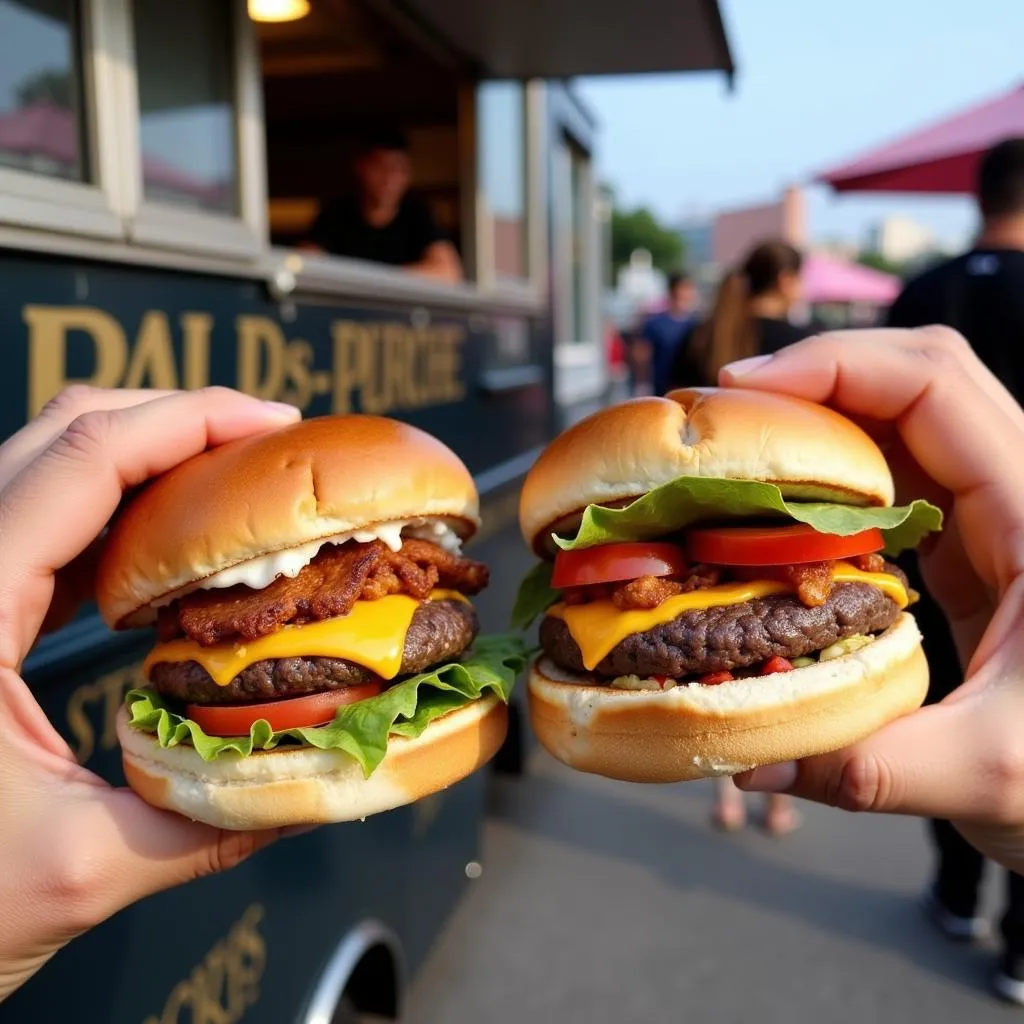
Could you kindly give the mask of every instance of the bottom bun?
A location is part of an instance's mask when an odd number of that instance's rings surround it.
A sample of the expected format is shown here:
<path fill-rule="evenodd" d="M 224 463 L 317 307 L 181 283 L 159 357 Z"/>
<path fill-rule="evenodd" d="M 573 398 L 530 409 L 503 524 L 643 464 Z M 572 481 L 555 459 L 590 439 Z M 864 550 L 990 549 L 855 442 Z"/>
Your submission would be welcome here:
<path fill-rule="evenodd" d="M 507 729 L 507 707 L 497 696 L 489 695 L 436 720 L 416 739 L 391 736 L 385 758 L 367 780 L 357 762 L 343 751 L 291 747 L 205 762 L 190 745 L 162 748 L 152 735 L 131 727 L 125 707 L 119 712 L 117 727 L 126 778 L 131 788 L 148 803 L 224 829 L 247 830 L 354 820 L 407 804 L 452 785 L 488 762 L 503 744 Z"/>
<path fill-rule="evenodd" d="M 754 767 L 830 752 L 855 742 L 923 704 L 928 684 L 928 668 L 916 622 L 906 613 L 868 646 L 835 659 L 788 672 L 733 681 L 713 686 L 681 685 L 666 691 L 623 690 L 593 683 L 593 677 L 568 673 L 543 656 L 532 665 L 528 682 L 529 709 L 532 726 L 543 746 L 557 759 L 576 769 L 626 781 L 663 783 L 734 774 Z"/>

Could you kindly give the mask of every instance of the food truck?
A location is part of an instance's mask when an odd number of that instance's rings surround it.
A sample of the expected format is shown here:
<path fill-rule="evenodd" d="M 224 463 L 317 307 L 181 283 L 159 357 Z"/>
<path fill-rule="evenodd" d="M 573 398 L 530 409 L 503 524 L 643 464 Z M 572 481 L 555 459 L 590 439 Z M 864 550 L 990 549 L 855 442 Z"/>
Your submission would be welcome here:
<path fill-rule="evenodd" d="M 732 72 L 732 61 L 716 0 L 487 0 L 0 0 L 0 330 L 5 352 L 0 434 L 7 437 L 70 384 L 189 389 L 219 383 L 298 406 L 307 415 L 361 411 L 403 418 L 439 436 L 465 459 L 480 489 L 484 526 L 473 552 L 493 567 L 493 584 L 477 603 L 484 629 L 503 629 L 522 562 L 515 518 L 519 481 L 558 426 L 606 400 L 608 379 L 600 296 L 607 224 L 593 165 L 596 124 L 571 87 L 573 76 L 654 71 Z M 409 1013 L 408 984 L 477 864 L 488 773 L 406 808 L 277 843 L 230 873 L 146 900 L 73 943 L 0 1008 L 0 1023 L 233 1024 L 239 1021 L 329 1024 Z M 462 259 L 465 283 L 439 284 L 397 268 L 302 249 L 321 208 L 343 193 L 357 139 L 380 125 L 401 130 L 408 142 L 414 188 Z M 41 641 L 24 668 L 31 687 L 82 763 L 114 782 L 122 782 L 113 718 L 125 690 L 138 683 L 148 636 L 113 635 L 87 607 L 71 625 Z"/>

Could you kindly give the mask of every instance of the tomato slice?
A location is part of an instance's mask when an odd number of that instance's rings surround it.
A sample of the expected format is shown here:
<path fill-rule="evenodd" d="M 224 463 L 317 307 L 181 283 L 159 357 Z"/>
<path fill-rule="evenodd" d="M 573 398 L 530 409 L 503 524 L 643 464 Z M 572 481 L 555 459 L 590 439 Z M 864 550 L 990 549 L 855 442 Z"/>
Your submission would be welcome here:
<path fill-rule="evenodd" d="M 259 720 L 266 720 L 275 731 L 326 724 L 334 718 L 337 708 L 375 696 L 382 691 L 381 682 L 371 682 L 327 692 L 248 705 L 187 705 L 186 714 L 206 733 L 217 736 L 237 736 L 248 735 L 252 724 Z"/>
<path fill-rule="evenodd" d="M 690 530 L 686 537 L 687 552 L 693 561 L 724 565 L 784 565 L 833 560 L 880 551 L 885 545 L 880 529 L 873 528 L 848 536 L 840 536 L 822 533 L 805 524 L 779 527 L 732 527 Z"/>
<path fill-rule="evenodd" d="M 677 544 L 654 542 L 606 544 L 577 551 L 562 551 L 555 558 L 552 584 L 556 589 L 632 579 L 647 575 L 662 577 L 686 572 L 688 561 L 683 548 Z"/>

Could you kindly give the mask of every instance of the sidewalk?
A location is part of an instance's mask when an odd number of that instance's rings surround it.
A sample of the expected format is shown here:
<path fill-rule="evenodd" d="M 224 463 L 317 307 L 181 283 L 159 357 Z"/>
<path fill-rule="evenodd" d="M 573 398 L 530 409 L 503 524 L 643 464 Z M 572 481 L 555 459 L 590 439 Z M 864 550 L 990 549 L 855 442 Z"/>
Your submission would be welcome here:
<path fill-rule="evenodd" d="M 473 886 L 418 977 L 409 1002 L 409 1024 L 501 1024 L 528 1021 L 538 1024 L 625 1024 L 636 1021 L 783 1024 L 897 1024 L 916 1021 L 984 1024 L 1015 1019 L 1020 1012 L 990 1000 L 985 987 L 993 951 L 952 946 L 930 929 L 914 902 L 927 874 L 929 856 L 921 824 L 913 820 L 849 815 L 809 806 L 803 830 L 779 842 L 753 831 L 726 838 L 705 825 L 712 789 L 704 783 L 667 787 L 630 786 L 567 771 L 538 750 L 526 780 L 498 779 L 485 839 L 483 876 Z"/>

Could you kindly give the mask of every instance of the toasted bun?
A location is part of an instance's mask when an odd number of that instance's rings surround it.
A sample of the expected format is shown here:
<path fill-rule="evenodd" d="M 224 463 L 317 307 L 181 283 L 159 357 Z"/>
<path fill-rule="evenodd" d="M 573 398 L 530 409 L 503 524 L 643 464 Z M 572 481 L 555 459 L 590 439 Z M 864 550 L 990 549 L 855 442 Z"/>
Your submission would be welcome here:
<path fill-rule="evenodd" d="M 709 686 L 680 686 L 667 691 L 633 691 L 589 684 L 589 678 L 568 674 L 543 657 L 532 666 L 528 684 L 530 720 L 542 745 L 559 760 L 576 769 L 626 781 L 662 783 L 733 774 L 755 767 L 837 750 L 863 738 L 890 721 L 921 706 L 928 686 L 928 669 L 914 617 L 904 614 L 870 646 L 833 660 L 789 672 Z"/>
<path fill-rule="evenodd" d="M 161 598 L 206 577 L 250 559 L 383 522 L 420 517 L 445 519 L 463 539 L 472 535 L 478 526 L 479 501 L 472 476 L 456 455 L 440 441 L 410 425 L 375 416 L 349 415 L 308 420 L 284 429 L 222 445 L 189 460 L 154 481 L 124 512 L 112 529 L 101 558 L 96 581 L 97 605 L 108 624 L 117 627 L 136 624 L 135 614 Z"/>
<path fill-rule="evenodd" d="M 125 707 L 119 712 L 117 727 L 126 778 L 131 788 L 150 804 L 225 829 L 248 830 L 354 820 L 406 804 L 443 789 L 468 776 L 491 759 L 503 743 L 507 728 L 507 707 L 497 696 L 481 698 L 435 721 L 416 739 L 390 737 L 386 757 L 367 780 L 357 762 L 342 751 L 302 747 L 255 753 L 248 757 L 226 757 L 207 763 L 188 745 L 162 749 L 152 735 L 131 727 Z"/>
<path fill-rule="evenodd" d="M 859 505 L 891 505 L 895 494 L 892 478 L 882 452 L 865 432 L 835 411 L 797 398 L 739 389 L 684 389 L 670 392 L 666 397 L 640 397 L 594 413 L 564 432 L 543 452 L 525 479 L 520 502 L 520 525 L 527 544 L 539 555 L 550 549 L 550 533 L 569 529 L 587 504 L 611 504 L 635 498 L 660 485 L 685 475 L 777 483 L 786 497 L 805 500 L 827 500 Z"/>

